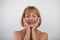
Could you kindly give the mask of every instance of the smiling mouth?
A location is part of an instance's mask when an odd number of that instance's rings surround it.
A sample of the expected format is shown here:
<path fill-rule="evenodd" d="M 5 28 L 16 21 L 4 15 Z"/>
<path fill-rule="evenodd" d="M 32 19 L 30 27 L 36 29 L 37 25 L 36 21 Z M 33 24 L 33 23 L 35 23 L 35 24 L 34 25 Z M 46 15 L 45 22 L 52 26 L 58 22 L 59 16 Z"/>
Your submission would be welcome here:
<path fill-rule="evenodd" d="M 26 22 L 29 24 L 34 24 L 36 22 Z"/>

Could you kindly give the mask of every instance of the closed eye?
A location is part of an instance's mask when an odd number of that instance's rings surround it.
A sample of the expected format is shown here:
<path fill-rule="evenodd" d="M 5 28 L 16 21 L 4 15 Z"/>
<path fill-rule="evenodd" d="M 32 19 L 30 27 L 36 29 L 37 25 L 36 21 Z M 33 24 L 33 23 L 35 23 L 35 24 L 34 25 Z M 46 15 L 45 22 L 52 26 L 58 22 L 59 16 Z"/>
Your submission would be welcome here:
<path fill-rule="evenodd" d="M 28 17 L 29 17 L 29 15 L 25 16 Z"/>
<path fill-rule="evenodd" d="M 32 16 L 35 17 L 37 16 Z"/>

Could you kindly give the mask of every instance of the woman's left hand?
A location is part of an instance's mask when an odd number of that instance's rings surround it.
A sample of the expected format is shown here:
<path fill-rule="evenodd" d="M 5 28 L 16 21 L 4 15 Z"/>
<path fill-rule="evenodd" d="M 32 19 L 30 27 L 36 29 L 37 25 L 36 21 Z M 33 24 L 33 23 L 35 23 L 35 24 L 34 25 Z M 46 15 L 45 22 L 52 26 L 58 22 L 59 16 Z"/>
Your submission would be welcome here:
<path fill-rule="evenodd" d="M 32 28 L 34 31 L 36 29 L 39 23 L 39 18 L 38 16 L 38 21 L 36 23 Z"/>

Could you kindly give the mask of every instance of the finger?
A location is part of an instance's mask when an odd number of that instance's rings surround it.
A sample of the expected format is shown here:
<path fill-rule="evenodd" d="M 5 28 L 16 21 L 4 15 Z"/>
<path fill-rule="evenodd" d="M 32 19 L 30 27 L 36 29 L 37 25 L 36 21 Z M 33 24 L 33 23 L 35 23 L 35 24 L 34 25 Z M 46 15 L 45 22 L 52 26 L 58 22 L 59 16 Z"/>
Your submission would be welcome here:
<path fill-rule="evenodd" d="M 29 27 L 28 23 L 24 20 L 26 19 L 23 19 L 24 23 L 24 25 L 27 29 Z"/>
<path fill-rule="evenodd" d="M 38 20 L 36 24 L 35 25 L 36 28 L 39 22 L 39 18 L 38 16 Z"/>
<path fill-rule="evenodd" d="M 39 17 L 38 19 L 36 24 L 38 24 L 39 21 Z"/>
<path fill-rule="evenodd" d="M 24 18 L 23 17 L 23 23 L 25 27 L 26 25 L 26 23 Z"/>
<path fill-rule="evenodd" d="M 26 22 L 24 18 L 23 19 L 24 24 L 26 24 Z"/>

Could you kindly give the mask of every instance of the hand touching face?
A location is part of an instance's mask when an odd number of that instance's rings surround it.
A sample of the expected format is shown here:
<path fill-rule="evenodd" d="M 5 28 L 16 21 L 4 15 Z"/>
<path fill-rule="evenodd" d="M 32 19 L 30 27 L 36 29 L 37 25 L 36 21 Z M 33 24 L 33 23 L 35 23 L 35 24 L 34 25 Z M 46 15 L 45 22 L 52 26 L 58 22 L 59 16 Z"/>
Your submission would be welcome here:
<path fill-rule="evenodd" d="M 26 21 L 24 17 L 23 19 L 23 23 L 25 28 L 29 30 L 30 28 L 30 27 Z"/>
<path fill-rule="evenodd" d="M 25 15 L 25 19 L 29 26 L 32 27 L 37 23 L 38 19 L 38 17 L 36 13 L 26 13 Z"/>
<path fill-rule="evenodd" d="M 39 23 L 39 18 L 38 16 L 38 21 L 36 23 L 33 27 L 33 29 L 36 29 Z"/>

